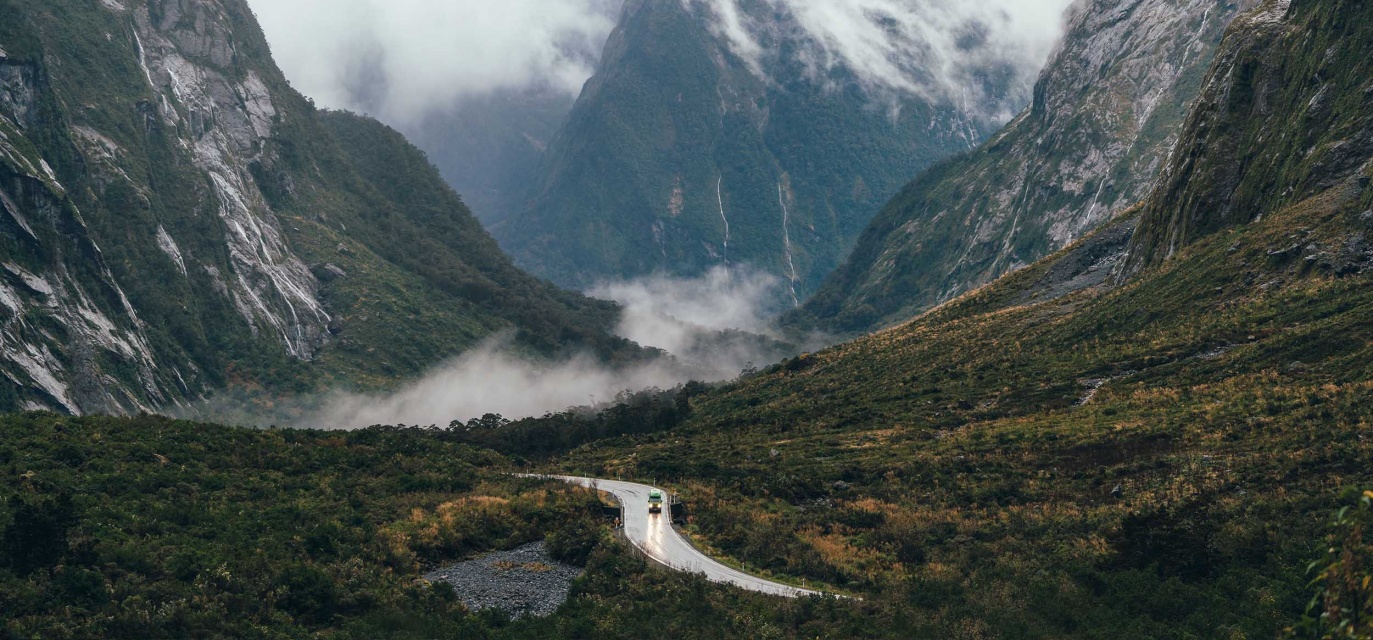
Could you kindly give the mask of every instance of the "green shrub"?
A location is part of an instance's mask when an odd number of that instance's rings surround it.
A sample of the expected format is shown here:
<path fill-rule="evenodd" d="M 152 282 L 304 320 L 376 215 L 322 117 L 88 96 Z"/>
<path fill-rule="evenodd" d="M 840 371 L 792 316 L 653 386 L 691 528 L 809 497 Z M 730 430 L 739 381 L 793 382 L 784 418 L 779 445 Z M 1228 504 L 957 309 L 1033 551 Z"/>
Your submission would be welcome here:
<path fill-rule="evenodd" d="M 1324 558 L 1312 564 L 1311 570 L 1315 575 L 1312 585 L 1319 587 L 1301 623 L 1289 631 L 1288 638 L 1330 640 L 1373 640 L 1373 491 L 1350 491 L 1344 497 L 1346 504 L 1337 513 L 1332 524 L 1332 542 Z"/>

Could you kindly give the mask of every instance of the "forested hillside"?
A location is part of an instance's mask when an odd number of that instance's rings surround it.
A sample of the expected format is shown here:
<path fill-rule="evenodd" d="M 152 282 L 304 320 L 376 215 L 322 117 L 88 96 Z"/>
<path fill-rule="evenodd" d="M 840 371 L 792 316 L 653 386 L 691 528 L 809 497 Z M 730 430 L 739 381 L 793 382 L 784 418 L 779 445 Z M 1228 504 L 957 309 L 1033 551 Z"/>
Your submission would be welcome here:
<path fill-rule="evenodd" d="M 1308 563 L 1323 557 L 1331 506 L 1342 489 L 1367 483 L 1373 457 L 1368 430 L 1373 420 L 1372 250 L 1365 239 L 1373 232 L 1373 153 L 1364 148 L 1373 101 L 1361 53 L 1371 47 L 1368 4 L 1332 1 L 1268 2 L 1233 24 L 1158 188 L 1144 204 L 1062 252 L 896 328 L 766 369 L 758 376 L 693 402 L 694 419 L 669 434 L 596 444 L 573 452 L 563 467 L 583 473 L 671 479 L 694 504 L 697 533 L 716 549 L 753 567 L 852 590 L 879 606 L 908 637 L 1272 637 L 1297 620 L 1310 598 Z M 1336 612 L 1326 625 L 1365 606 L 1356 583 Z M 1356 582 L 1373 570 L 1373 558 L 1348 555 Z M 1367 550 L 1368 539 L 1346 531 L 1341 543 Z M 1344 503 L 1357 510 L 1358 490 Z M 1229 188 L 1262 181 L 1262 189 Z"/>

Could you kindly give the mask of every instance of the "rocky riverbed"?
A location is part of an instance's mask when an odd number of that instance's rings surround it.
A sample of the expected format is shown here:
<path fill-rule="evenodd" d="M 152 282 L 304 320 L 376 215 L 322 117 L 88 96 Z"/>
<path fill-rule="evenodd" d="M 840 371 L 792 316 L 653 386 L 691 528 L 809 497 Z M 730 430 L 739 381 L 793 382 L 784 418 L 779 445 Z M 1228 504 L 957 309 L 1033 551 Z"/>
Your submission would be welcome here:
<path fill-rule="evenodd" d="M 508 551 L 491 553 L 479 559 L 442 568 L 423 576 L 427 581 L 449 583 L 467 607 L 473 610 L 502 609 L 514 617 L 543 617 L 551 614 L 568 598 L 572 581 L 582 573 L 581 569 L 556 562 L 548 555 L 543 543 L 539 542 Z"/>

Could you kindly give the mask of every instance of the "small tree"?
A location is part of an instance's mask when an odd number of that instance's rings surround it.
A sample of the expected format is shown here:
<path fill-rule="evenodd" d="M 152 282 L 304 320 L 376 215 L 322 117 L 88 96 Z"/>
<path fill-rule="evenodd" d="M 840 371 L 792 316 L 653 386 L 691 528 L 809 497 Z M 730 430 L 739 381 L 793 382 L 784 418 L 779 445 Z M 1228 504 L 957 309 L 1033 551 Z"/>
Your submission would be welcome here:
<path fill-rule="evenodd" d="M 1366 491 L 1361 494 L 1354 493 L 1346 496 L 1348 504 L 1339 510 L 1332 525 L 1334 532 L 1333 541 L 1324 558 L 1312 564 L 1310 570 L 1315 576 L 1311 584 L 1318 588 L 1300 624 L 1288 631 L 1287 637 L 1297 639 L 1315 638 L 1322 640 L 1373 640 L 1373 491 Z"/>

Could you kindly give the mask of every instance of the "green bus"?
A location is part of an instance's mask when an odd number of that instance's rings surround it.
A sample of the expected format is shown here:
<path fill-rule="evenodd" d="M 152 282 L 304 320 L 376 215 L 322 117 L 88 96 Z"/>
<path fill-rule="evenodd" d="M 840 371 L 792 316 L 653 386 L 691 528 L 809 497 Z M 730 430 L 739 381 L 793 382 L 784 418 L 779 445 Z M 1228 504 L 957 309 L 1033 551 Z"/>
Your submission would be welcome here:
<path fill-rule="evenodd" d="M 662 511 L 664 501 L 664 497 L 662 492 L 656 489 L 650 491 L 648 499 L 649 505 L 649 512 L 652 514 L 660 514 Z"/>

